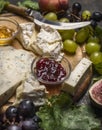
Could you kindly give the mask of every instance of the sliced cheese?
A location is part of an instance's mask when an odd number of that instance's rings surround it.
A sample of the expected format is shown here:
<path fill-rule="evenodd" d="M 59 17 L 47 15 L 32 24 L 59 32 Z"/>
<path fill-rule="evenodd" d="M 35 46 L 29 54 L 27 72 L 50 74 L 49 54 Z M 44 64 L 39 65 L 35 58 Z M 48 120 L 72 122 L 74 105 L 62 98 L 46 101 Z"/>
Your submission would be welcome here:
<path fill-rule="evenodd" d="M 73 71 L 71 72 L 70 77 L 66 80 L 65 81 L 62 87 L 62 90 L 66 91 L 71 94 L 73 95 L 76 90 L 78 87 L 79 82 L 81 81 L 83 76 L 85 75 L 92 63 L 89 59 L 85 58 L 83 58 L 77 65 Z"/>

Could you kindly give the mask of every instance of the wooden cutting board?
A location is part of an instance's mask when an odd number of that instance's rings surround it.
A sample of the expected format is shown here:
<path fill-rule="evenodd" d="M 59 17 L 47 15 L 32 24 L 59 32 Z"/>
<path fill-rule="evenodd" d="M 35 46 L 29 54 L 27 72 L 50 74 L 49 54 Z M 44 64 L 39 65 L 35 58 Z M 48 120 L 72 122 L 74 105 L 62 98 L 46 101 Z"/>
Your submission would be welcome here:
<path fill-rule="evenodd" d="M 79 62 L 85 55 L 84 54 L 84 44 L 83 46 L 79 47 L 81 46 L 78 47 L 76 53 L 72 55 L 66 54 L 65 55 L 66 57 L 70 62 L 72 70 L 75 68 L 75 67 Z M 92 71 L 90 70 L 87 76 L 84 80 L 82 85 L 80 86 L 81 90 L 80 88 L 79 91 L 80 95 L 77 96 L 76 94 L 76 100 L 78 96 L 79 99 L 85 91 L 87 89 L 91 79 L 92 73 Z M 31 19 L 22 17 L 20 16 L 18 16 L 14 14 L 8 13 L 4 13 L 6 14 L 1 14 L 0 16 L 7 17 L 15 19 L 18 23 L 23 23 L 28 22 L 30 21 L 31 23 Z M 56 86 L 58 87 L 54 86 L 56 87 L 47 87 L 47 89 L 49 92 L 49 96 L 51 96 L 55 94 L 59 94 L 61 86 Z M 24 49 L 17 39 L 15 39 L 12 43 L 11 45 L 15 47 L 17 49 Z M 36 31 L 39 32 L 39 26 L 38 28 L 36 24 L 37 29 L 36 27 Z M 14 99 L 14 96 L 10 99 L 11 103 Z M 7 106 L 8 106 L 8 104 L 4 105 Z"/>

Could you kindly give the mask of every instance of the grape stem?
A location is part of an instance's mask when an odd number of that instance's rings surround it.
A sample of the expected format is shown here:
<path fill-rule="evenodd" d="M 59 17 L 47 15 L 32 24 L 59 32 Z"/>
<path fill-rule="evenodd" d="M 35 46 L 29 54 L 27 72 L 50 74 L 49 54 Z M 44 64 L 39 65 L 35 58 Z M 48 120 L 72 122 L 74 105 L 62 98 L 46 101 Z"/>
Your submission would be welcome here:
<path fill-rule="evenodd" d="M 80 20 L 82 19 L 72 13 L 70 14 L 76 18 L 76 19 Z"/>

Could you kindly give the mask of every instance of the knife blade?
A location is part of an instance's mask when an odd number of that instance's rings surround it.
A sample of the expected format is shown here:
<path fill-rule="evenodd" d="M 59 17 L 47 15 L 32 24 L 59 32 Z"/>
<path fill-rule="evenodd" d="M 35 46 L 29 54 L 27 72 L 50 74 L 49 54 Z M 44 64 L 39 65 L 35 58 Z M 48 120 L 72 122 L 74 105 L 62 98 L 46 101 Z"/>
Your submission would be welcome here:
<path fill-rule="evenodd" d="M 29 12 L 29 16 L 34 17 L 34 22 L 39 25 L 42 26 L 43 24 L 47 26 L 52 26 L 50 27 L 57 29 L 62 30 L 65 29 L 63 30 L 75 29 L 83 27 L 88 25 L 91 24 L 91 21 L 79 22 L 67 23 L 52 21 L 48 20 L 43 17 L 39 12 L 32 10 L 30 11 Z"/>
<path fill-rule="evenodd" d="M 49 26 L 55 29 L 62 30 L 66 30 L 75 29 L 79 28 L 84 27 L 91 24 L 91 21 L 80 22 L 66 23 L 51 21 L 46 19 L 42 16 L 40 12 L 30 9 L 16 6 L 17 5 L 10 4 L 6 6 L 5 5 L 5 9 L 11 12 L 21 15 L 27 17 L 25 16 L 29 16 L 33 18 L 34 23 L 35 23 L 40 26 L 45 25 L 45 26 Z"/>

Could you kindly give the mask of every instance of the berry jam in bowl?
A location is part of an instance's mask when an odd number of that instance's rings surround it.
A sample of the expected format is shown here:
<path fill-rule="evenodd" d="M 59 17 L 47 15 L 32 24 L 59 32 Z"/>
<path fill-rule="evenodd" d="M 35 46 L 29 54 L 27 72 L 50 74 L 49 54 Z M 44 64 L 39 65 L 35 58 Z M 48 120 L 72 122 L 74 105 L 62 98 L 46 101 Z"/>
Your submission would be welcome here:
<path fill-rule="evenodd" d="M 69 77 L 71 70 L 70 64 L 68 60 L 66 59 L 68 58 L 63 57 L 61 61 L 57 61 L 57 59 L 53 57 L 49 56 L 43 56 L 41 57 L 37 57 L 32 63 L 31 68 L 34 75 L 40 83 L 44 84 L 45 85 L 50 85 L 50 86 L 54 85 L 58 85 L 63 83 L 65 79 L 66 80 Z"/>

